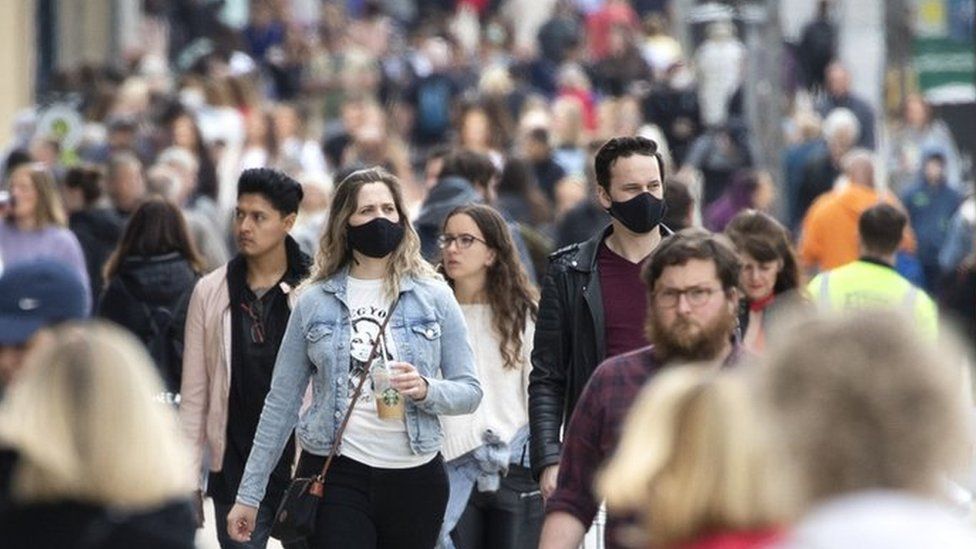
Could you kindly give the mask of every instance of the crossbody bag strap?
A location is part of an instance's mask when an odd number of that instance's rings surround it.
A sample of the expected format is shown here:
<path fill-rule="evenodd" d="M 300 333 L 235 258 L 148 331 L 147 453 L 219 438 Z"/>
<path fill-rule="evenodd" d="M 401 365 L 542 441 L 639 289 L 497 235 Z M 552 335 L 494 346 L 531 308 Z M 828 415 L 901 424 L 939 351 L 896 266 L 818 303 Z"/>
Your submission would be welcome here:
<path fill-rule="evenodd" d="M 341 424 L 336 433 L 331 449 L 320 474 L 316 479 L 320 490 L 326 474 L 330 467 L 333 460 L 336 455 L 344 432 L 352 414 L 355 404 L 359 397 L 369 374 L 369 370 L 375 357 L 381 341 L 385 336 L 385 331 L 388 323 L 398 303 L 398 298 L 391 306 L 386 317 L 383 322 L 378 333 L 377 338 L 374 342 L 366 363 L 367 368 L 355 389 L 353 393 Z M 315 487 L 311 490 L 315 491 Z"/>

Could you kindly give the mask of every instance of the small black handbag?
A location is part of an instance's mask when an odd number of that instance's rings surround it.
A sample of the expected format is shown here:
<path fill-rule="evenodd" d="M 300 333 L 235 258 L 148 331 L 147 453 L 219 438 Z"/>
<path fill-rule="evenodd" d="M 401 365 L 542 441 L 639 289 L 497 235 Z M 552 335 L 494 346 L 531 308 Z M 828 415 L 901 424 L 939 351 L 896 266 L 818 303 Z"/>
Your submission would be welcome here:
<path fill-rule="evenodd" d="M 344 432 L 369 373 L 367 369 L 360 380 L 352 396 L 321 472 L 316 476 L 292 479 L 279 505 L 269 534 L 284 543 L 289 543 L 305 539 L 314 532 L 318 509 L 323 496 L 325 477 L 337 452 Z M 397 303 L 394 302 L 382 324 L 373 345 L 366 364 L 372 364 L 386 329 Z"/>

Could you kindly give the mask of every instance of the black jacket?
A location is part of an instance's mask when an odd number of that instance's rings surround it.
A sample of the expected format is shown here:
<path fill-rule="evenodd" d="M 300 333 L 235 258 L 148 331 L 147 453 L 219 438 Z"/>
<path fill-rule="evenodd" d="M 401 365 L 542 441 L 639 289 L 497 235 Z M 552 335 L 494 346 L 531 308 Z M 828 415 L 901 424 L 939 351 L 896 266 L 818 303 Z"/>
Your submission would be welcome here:
<path fill-rule="evenodd" d="M 168 390 L 175 394 L 179 390 L 180 376 L 177 365 L 182 354 L 182 337 L 189 297 L 198 277 L 187 260 L 177 252 L 149 257 L 128 257 L 123 260 L 116 275 L 109 282 L 98 305 L 97 315 L 121 325 L 130 331 L 145 344 L 156 361 Z M 167 330 L 176 356 L 155 356 L 161 352 L 154 349 L 158 330 Z"/>
<path fill-rule="evenodd" d="M 94 208 L 73 213 L 69 216 L 69 227 L 78 239 L 85 258 L 92 294 L 92 304 L 96 303 L 102 291 L 102 268 L 115 248 L 120 239 L 123 227 L 123 222 L 114 211 L 103 208 Z"/>
<path fill-rule="evenodd" d="M 33 502 L 25 504 L 13 501 L 11 494 L 13 476 L 19 457 L 18 452 L 0 447 L 0 546 L 6 549 L 76 548 L 81 549 L 126 549 L 136 547 L 140 549 L 192 549 L 195 545 L 195 520 L 188 500 L 172 501 L 153 508 L 130 512 L 109 509 L 100 505 L 71 501 Z"/>
<path fill-rule="evenodd" d="M 608 226 L 588 240 L 562 248 L 550 255 L 550 265 L 543 282 L 531 360 L 533 368 L 530 374 L 529 407 L 531 438 L 531 460 L 533 473 L 537 478 L 544 468 L 558 463 L 561 449 L 561 426 L 570 418 L 581 393 L 594 370 L 606 358 L 605 321 L 597 258 L 599 247 L 612 230 L 612 226 Z M 662 238 L 672 231 L 661 225 Z"/>

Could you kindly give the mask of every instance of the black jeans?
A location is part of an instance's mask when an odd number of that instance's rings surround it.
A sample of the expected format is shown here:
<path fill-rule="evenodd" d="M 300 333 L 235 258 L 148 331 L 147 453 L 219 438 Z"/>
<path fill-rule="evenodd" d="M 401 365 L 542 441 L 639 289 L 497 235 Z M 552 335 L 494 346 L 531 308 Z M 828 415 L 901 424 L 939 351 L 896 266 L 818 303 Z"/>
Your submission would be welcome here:
<path fill-rule="evenodd" d="M 530 469 L 512 464 L 506 477 L 502 477 L 499 489 L 494 492 L 480 492 L 475 488 L 462 515 L 451 536 L 457 549 L 534 549 L 538 546 L 544 512 L 541 494 L 538 485 L 532 478 Z"/>
<path fill-rule="evenodd" d="M 326 477 L 324 493 L 318 512 L 315 533 L 306 541 L 309 549 L 431 549 L 435 546 L 448 499 L 448 481 L 442 458 L 439 454 L 433 459 L 422 466 L 406 469 L 388 469 L 374 468 L 342 456 L 335 458 Z M 325 458 L 302 452 L 297 469 L 297 476 L 312 476 L 321 470 Z"/>

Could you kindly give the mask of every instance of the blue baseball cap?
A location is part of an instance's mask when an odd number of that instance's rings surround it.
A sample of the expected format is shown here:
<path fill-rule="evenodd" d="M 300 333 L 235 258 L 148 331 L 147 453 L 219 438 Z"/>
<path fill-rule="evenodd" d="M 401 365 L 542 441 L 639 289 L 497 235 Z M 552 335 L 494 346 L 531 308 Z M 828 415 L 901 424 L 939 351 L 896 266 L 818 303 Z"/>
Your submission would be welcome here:
<path fill-rule="evenodd" d="M 84 318 L 87 314 L 86 299 L 86 289 L 78 274 L 65 264 L 50 260 L 38 260 L 14 264 L 6 268 L 0 278 L 0 345 L 18 345 L 27 342 L 40 328 L 68 320 Z"/>

